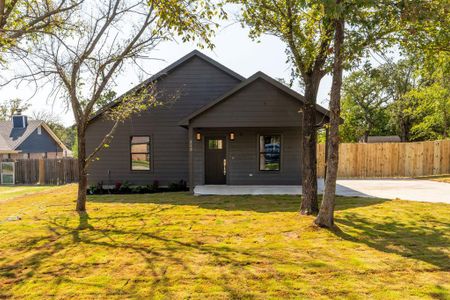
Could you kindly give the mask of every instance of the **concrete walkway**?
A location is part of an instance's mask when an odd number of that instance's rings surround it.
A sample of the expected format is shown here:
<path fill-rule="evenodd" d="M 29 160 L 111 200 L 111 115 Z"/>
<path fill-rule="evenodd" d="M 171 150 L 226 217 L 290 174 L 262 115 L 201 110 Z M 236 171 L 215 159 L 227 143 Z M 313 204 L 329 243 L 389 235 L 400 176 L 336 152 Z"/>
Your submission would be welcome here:
<path fill-rule="evenodd" d="M 343 196 L 351 196 L 392 199 L 397 198 L 407 200 L 430 202 L 441 202 L 450 204 L 450 184 L 426 180 L 408 179 L 372 179 L 370 180 L 338 180 L 337 185 L 337 194 Z M 297 195 L 301 194 L 301 186 L 255 186 L 223 185 L 203 185 L 195 187 L 194 192 L 197 195 L 260 195 L 264 194 L 269 195 Z M 319 180 L 318 185 L 319 193 L 323 193 L 323 180 Z"/>

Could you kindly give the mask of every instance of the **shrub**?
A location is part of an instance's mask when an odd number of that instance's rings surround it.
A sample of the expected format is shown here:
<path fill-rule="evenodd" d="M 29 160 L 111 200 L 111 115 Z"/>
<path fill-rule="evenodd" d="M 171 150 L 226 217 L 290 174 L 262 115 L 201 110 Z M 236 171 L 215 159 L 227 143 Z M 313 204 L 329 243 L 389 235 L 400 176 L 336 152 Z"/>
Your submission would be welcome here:
<path fill-rule="evenodd" d="M 131 184 L 127 181 L 125 181 L 120 187 L 118 191 L 120 192 L 118 193 L 130 193 L 132 191 L 131 186 Z"/>
<path fill-rule="evenodd" d="M 136 186 L 132 186 L 131 189 L 131 193 L 136 193 L 140 194 L 145 193 L 151 193 L 152 191 L 151 186 L 149 185 L 141 186 L 143 185 L 138 185 Z"/>
<path fill-rule="evenodd" d="M 103 194 L 104 192 L 103 187 L 103 183 L 102 181 L 94 185 L 90 185 L 87 190 L 87 193 L 92 195 L 95 194 Z"/>
<path fill-rule="evenodd" d="M 187 185 L 186 181 L 182 180 L 178 181 L 180 182 L 175 183 L 171 183 L 169 186 L 168 190 L 171 191 L 187 191 Z"/>
<path fill-rule="evenodd" d="M 90 185 L 87 190 L 87 193 L 91 195 L 98 194 L 98 190 L 97 185 Z"/>
<path fill-rule="evenodd" d="M 159 181 L 155 180 L 151 185 L 132 185 L 130 182 L 126 181 L 122 183 L 117 181 L 114 186 L 114 189 L 105 191 L 103 188 L 103 182 L 99 182 L 98 184 L 89 186 L 87 192 L 92 195 L 97 194 L 102 194 L 106 192 L 110 193 L 119 194 L 134 194 L 153 193 L 167 191 L 175 192 L 180 191 L 187 191 L 187 185 L 186 181 L 182 180 L 170 184 L 168 188 L 159 188 Z"/>
<path fill-rule="evenodd" d="M 151 189 L 153 192 L 157 192 L 159 189 L 159 182 L 158 180 L 154 180 L 151 186 Z"/>

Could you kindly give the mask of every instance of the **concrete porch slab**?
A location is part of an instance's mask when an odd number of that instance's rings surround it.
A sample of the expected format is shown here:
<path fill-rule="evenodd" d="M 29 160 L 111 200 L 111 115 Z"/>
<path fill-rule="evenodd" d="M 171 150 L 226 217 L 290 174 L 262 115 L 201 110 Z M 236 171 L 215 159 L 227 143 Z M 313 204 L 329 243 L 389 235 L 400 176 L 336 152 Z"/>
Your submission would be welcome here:
<path fill-rule="evenodd" d="M 285 185 L 197 185 L 194 189 L 194 194 L 197 195 L 301 195 L 301 186 Z"/>

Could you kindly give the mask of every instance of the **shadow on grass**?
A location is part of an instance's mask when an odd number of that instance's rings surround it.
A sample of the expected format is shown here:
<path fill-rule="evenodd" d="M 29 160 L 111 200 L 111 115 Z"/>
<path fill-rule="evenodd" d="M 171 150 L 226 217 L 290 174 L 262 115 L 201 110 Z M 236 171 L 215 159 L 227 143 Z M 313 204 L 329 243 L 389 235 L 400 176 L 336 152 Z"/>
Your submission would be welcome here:
<path fill-rule="evenodd" d="M 337 226 L 345 225 L 351 231 L 357 233 L 352 235 L 339 229 L 335 230 L 336 235 L 346 240 L 365 244 L 380 251 L 397 254 L 405 257 L 423 261 L 431 264 L 443 270 L 450 270 L 450 261 L 445 250 L 450 245 L 450 241 L 446 236 L 446 232 L 450 231 L 450 222 L 441 222 L 435 219 L 427 221 L 434 223 L 426 224 L 414 221 L 403 223 L 391 217 L 387 216 L 381 219 L 376 219 L 365 217 L 351 211 L 351 209 L 381 204 L 391 200 L 375 198 L 337 197 L 336 211 L 347 211 L 343 215 L 336 217 Z M 300 198 L 297 196 L 194 196 L 184 193 L 167 193 L 164 194 L 91 196 L 88 201 L 100 203 L 132 203 L 166 205 L 185 205 L 194 206 L 206 209 L 216 209 L 230 211 L 252 211 L 260 213 L 281 212 L 298 212 Z"/>
<path fill-rule="evenodd" d="M 186 193 L 160 193 L 158 194 L 141 194 L 105 195 L 89 196 L 87 201 L 97 203 L 121 203 L 144 204 L 169 205 L 183 205 L 194 206 L 206 209 L 215 209 L 229 211 L 252 211 L 260 213 L 285 212 L 298 212 L 300 207 L 301 196 L 283 195 L 263 195 L 223 196 L 196 196 Z M 380 204 L 390 200 L 377 198 L 337 197 L 336 211 Z"/>
<path fill-rule="evenodd" d="M 404 223 L 388 216 L 381 219 L 366 218 L 358 214 L 348 212 L 342 217 L 336 217 L 335 222 L 338 227 L 332 231 L 339 237 L 349 241 L 366 244 L 370 247 L 383 252 L 396 254 L 405 257 L 426 262 L 435 266 L 444 271 L 450 271 L 450 260 L 448 256 L 448 249 L 450 241 L 446 236 L 450 230 L 450 220 L 447 222 L 442 222 L 429 216 L 427 220 L 428 225 L 421 222 Z"/>
<path fill-rule="evenodd" d="M 87 245 L 115 250 L 123 248 L 124 253 L 131 251 L 138 254 L 145 262 L 145 268 L 137 270 L 133 277 L 127 280 L 122 287 L 108 287 L 111 293 L 117 295 L 134 296 L 142 286 L 142 278 L 151 279 L 148 283 L 151 287 L 149 298 L 157 297 L 157 293 L 163 293 L 171 299 L 171 280 L 167 273 L 170 265 L 180 266 L 189 277 L 196 278 L 200 276 L 188 259 L 197 255 L 209 255 L 211 259 L 208 263 L 211 267 L 232 266 L 231 273 L 223 274 L 218 277 L 201 277 L 202 280 L 208 281 L 213 285 L 220 285 L 229 295 L 244 298 L 252 298 L 252 294 L 245 290 L 236 288 L 228 283 L 234 279 L 233 274 L 244 275 L 251 279 L 254 275 L 245 267 L 252 264 L 257 265 L 268 263 L 281 265 L 286 264 L 300 268 L 304 267 L 301 261 L 282 256 L 276 257 L 267 255 L 256 250 L 224 245 L 203 244 L 201 238 L 187 242 L 183 237 L 172 238 L 154 229 L 142 219 L 142 224 L 129 229 L 124 223 L 127 219 L 140 218 L 139 212 L 114 215 L 106 220 L 93 217 L 92 223 L 97 226 L 91 226 L 89 214 L 79 213 L 77 224 L 71 223 L 71 218 L 56 218 L 48 220 L 49 235 L 30 240 L 20 246 L 22 252 L 33 251 L 34 253 L 0 268 L 0 277 L 7 278 L 7 283 L 16 284 L 36 278 L 39 274 L 42 265 L 60 252 L 83 243 L 81 249 Z M 437 230 L 424 224 L 417 224 L 413 227 L 410 223 L 405 224 L 389 218 L 373 220 L 347 210 L 344 215 L 337 218 L 336 223 L 347 232 L 338 230 L 334 231 L 337 236 L 346 240 L 367 245 L 377 250 L 427 262 L 436 266 L 443 270 L 449 270 L 449 262 L 444 250 L 449 243 L 444 232 L 449 230 L 449 223 L 434 219 L 426 221 L 440 227 Z M 66 273 L 63 265 L 50 270 L 47 266 L 46 274 L 72 284 L 87 285 L 92 283 L 71 282 L 71 273 Z M 188 203 L 211 209 L 223 209 L 220 201 L 212 201 L 211 197 L 192 197 Z M 358 207 L 359 200 L 372 200 L 371 205 L 385 202 L 377 199 L 340 199 L 338 206 L 340 210 Z M 296 202 L 291 205 L 272 208 L 272 211 L 297 211 L 298 199 L 293 197 Z M 157 214 L 168 208 L 158 206 L 148 206 L 145 214 Z M 249 197 L 254 200 L 253 206 L 258 202 L 259 197 Z M 139 202 L 163 204 L 155 198 L 153 202 Z M 93 267 L 87 261 L 83 267 Z M 0 298 L 10 296 L 6 291 Z M 197 200 L 208 201 L 199 205 Z M 164 204 L 172 204 L 168 199 Z M 278 284 L 288 284 L 286 281 Z M 187 197 L 181 194 L 182 199 Z M 107 287 L 98 285 L 99 288 Z M 283 197 L 276 201 L 282 201 Z M 246 203 L 245 208 L 250 204 Z"/>

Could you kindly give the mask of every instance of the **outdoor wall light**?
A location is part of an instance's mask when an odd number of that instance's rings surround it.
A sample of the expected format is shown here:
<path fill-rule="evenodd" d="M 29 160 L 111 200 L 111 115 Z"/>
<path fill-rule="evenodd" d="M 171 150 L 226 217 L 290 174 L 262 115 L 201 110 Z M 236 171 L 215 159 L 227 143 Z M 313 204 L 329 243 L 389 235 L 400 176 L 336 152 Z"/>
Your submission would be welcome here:
<path fill-rule="evenodd" d="M 233 132 L 232 131 L 229 135 L 229 137 L 230 141 L 234 141 L 235 139 L 235 133 Z"/>
<path fill-rule="evenodd" d="M 196 140 L 199 141 L 201 140 L 201 133 L 198 133 L 197 131 L 196 136 Z"/>

